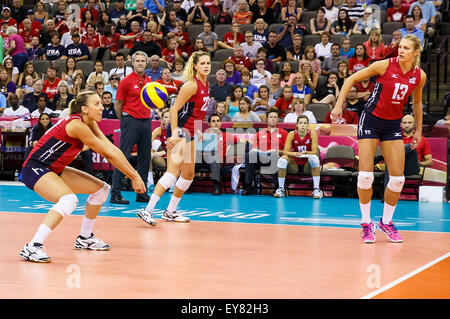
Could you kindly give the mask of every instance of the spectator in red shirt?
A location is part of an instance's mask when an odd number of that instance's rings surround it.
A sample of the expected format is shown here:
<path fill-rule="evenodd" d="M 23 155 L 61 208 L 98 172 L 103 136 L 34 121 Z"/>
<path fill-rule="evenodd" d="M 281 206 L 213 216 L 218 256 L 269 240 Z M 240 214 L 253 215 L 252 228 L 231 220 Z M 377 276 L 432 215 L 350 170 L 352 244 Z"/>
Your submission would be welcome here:
<path fill-rule="evenodd" d="M 342 105 L 342 115 L 340 119 L 340 122 L 338 123 L 333 122 L 331 118 L 331 111 L 327 113 L 327 114 L 323 122 L 324 123 L 345 124 L 358 124 L 358 116 L 356 112 L 351 111 L 347 109 L 347 101 L 344 101 Z"/>
<path fill-rule="evenodd" d="M 285 116 L 292 111 L 292 105 L 291 105 L 294 98 L 293 95 L 292 89 L 290 86 L 286 85 L 283 88 L 279 98 L 276 101 L 273 107 L 279 111 L 280 116 L 283 120 Z"/>
<path fill-rule="evenodd" d="M 155 82 L 157 82 L 163 85 L 166 89 L 169 96 L 172 94 L 178 94 L 180 85 L 182 84 L 182 82 L 178 80 L 173 79 L 169 68 L 164 68 L 161 73 L 161 78 L 156 80 Z"/>
<path fill-rule="evenodd" d="M 370 61 L 370 57 L 368 55 L 366 51 L 366 47 L 362 44 L 357 44 L 355 47 L 355 52 L 354 56 L 350 58 L 348 62 L 349 66 L 349 73 L 350 75 L 368 66 Z"/>
<path fill-rule="evenodd" d="M 88 48 L 90 53 L 96 48 L 100 47 L 101 41 L 100 33 L 96 32 L 95 25 L 96 24 L 90 23 L 89 22 L 86 26 L 87 32 L 83 35 L 81 39 L 81 43 L 85 44 Z"/>
<path fill-rule="evenodd" d="M 375 85 L 375 83 L 370 81 L 370 79 L 365 79 L 365 80 L 355 83 L 354 85 L 358 90 L 358 96 L 357 94 L 358 99 L 362 100 L 363 101 L 367 101 L 371 93 L 374 89 Z"/>
<path fill-rule="evenodd" d="M 131 49 L 136 42 L 144 41 L 143 40 L 143 36 L 142 36 L 140 27 L 139 22 L 135 21 L 133 21 L 130 26 L 132 32 L 126 34 L 126 36 L 136 36 L 137 34 L 141 34 L 133 39 L 127 40 L 124 42 L 124 47 L 127 48 Z"/>
<path fill-rule="evenodd" d="M 47 69 L 47 78 L 44 83 L 43 89 L 43 93 L 45 93 L 48 97 L 51 103 L 53 101 L 53 97 L 58 93 L 58 85 L 61 80 L 61 79 L 57 77 L 57 72 L 56 67 L 50 65 Z"/>
<path fill-rule="evenodd" d="M 184 30 L 184 21 L 180 20 L 176 20 L 176 28 L 177 32 L 172 35 L 176 37 L 179 46 L 178 47 L 179 49 L 186 57 L 190 47 L 191 47 L 189 34 Z M 170 31 L 169 34 L 171 34 Z"/>
<path fill-rule="evenodd" d="M 386 47 L 385 54 L 383 58 L 383 59 L 387 59 L 393 57 L 397 57 L 398 55 L 398 47 L 400 42 L 402 38 L 402 35 L 400 30 L 396 30 L 392 32 L 393 37 L 392 42 Z"/>
<path fill-rule="evenodd" d="M 250 70 L 251 64 L 251 59 L 243 55 L 243 48 L 241 44 L 234 46 L 234 55 L 229 58 L 235 63 L 236 70 L 240 72 L 245 68 Z"/>
<path fill-rule="evenodd" d="M 96 0 L 88 0 L 86 8 L 82 8 L 80 12 L 81 14 L 81 16 L 83 16 L 85 12 L 89 10 L 91 12 L 92 16 L 92 20 L 96 23 L 98 19 L 99 13 L 99 12 L 96 8 L 95 10 Z"/>
<path fill-rule="evenodd" d="M 235 45 L 243 43 L 245 40 L 244 34 L 240 32 L 240 24 L 236 22 L 233 22 L 231 26 L 231 31 L 226 33 L 225 33 L 223 41 L 218 40 L 218 46 L 223 49 L 233 49 Z"/>
<path fill-rule="evenodd" d="M 17 29 L 18 25 L 17 21 L 13 18 L 11 18 L 11 9 L 8 7 L 4 7 L 2 11 L 2 19 L 0 20 L 0 24 L 4 22 L 8 22 L 8 26 L 15 26 Z"/>
<path fill-rule="evenodd" d="M 38 31 L 32 29 L 32 24 L 31 20 L 27 18 L 23 21 L 23 25 L 24 29 L 23 30 L 19 32 L 19 34 L 24 40 L 25 48 L 27 49 L 33 46 L 32 45 L 31 43 L 34 36 L 38 36 L 39 37 L 40 35 Z"/>
<path fill-rule="evenodd" d="M 266 174 L 272 174 L 274 187 L 274 190 L 278 189 L 278 173 L 277 164 L 278 160 L 284 153 L 283 151 L 288 132 L 282 128 L 278 128 L 278 124 L 279 114 L 277 109 L 272 108 L 267 111 L 267 128 L 261 130 L 253 137 L 251 149 L 245 156 L 245 183 L 246 185 L 242 195 L 249 195 L 255 193 L 255 187 L 253 186 L 256 169 L 265 166 Z"/>
<path fill-rule="evenodd" d="M 31 20 L 31 29 L 34 31 L 38 32 L 42 31 L 42 23 L 39 21 L 35 19 L 34 11 L 30 9 L 27 13 L 27 18 Z M 23 21 L 18 25 L 19 32 L 23 30 L 24 29 L 23 22 Z"/>
<path fill-rule="evenodd" d="M 180 49 L 178 47 L 179 45 L 177 40 L 176 37 L 173 37 L 167 40 L 167 48 L 164 48 L 161 53 L 162 55 L 162 61 L 163 59 L 167 63 L 169 68 L 172 69 L 172 65 L 175 58 L 181 57 L 182 53 Z"/>
<path fill-rule="evenodd" d="M 388 22 L 400 22 L 404 23 L 405 19 L 408 14 L 408 9 L 407 7 L 402 5 L 402 0 L 393 0 L 393 7 L 387 9 L 387 14 L 386 18 Z"/>

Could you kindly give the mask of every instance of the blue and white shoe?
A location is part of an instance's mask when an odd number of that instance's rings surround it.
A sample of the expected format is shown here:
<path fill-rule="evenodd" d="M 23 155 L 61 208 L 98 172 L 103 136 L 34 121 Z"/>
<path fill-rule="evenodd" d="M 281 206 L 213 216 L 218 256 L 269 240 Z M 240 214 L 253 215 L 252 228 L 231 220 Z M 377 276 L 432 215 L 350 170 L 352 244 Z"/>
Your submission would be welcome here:
<path fill-rule="evenodd" d="M 33 245 L 27 244 L 24 247 L 19 253 L 19 256 L 25 259 L 25 260 L 34 262 L 39 263 L 47 263 L 51 262 L 51 259 L 47 254 L 42 244 L 38 243 L 34 243 Z"/>

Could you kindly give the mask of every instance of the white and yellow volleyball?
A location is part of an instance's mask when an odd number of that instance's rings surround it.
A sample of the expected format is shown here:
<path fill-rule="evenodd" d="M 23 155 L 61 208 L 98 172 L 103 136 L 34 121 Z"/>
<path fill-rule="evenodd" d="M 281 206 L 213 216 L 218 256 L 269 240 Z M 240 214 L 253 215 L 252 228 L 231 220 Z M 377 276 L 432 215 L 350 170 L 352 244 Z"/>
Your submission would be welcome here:
<path fill-rule="evenodd" d="M 140 96 L 142 102 L 144 106 L 150 109 L 163 109 L 168 98 L 168 94 L 166 88 L 161 84 L 157 82 L 149 82 L 142 88 Z"/>

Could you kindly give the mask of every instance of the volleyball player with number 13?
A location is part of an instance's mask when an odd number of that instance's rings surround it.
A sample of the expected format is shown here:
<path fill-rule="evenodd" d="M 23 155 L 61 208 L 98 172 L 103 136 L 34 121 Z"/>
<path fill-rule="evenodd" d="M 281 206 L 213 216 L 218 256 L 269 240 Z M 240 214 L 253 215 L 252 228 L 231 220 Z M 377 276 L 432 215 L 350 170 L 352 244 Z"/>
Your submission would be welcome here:
<path fill-rule="evenodd" d="M 382 232 L 393 242 L 402 242 L 403 240 L 392 220 L 393 215 L 405 181 L 404 172 L 404 144 L 402 138 L 402 131 L 400 125 L 404 107 L 408 100 L 410 95 L 412 95 L 416 131 L 410 148 L 414 148 L 420 144 L 422 131 L 422 90 L 426 81 L 426 74 L 420 67 L 420 55 L 422 48 L 419 39 L 413 35 L 406 35 L 399 44 L 398 57 L 376 62 L 354 74 L 345 81 L 338 99 L 331 115 L 333 121 L 338 121 L 342 114 L 342 105 L 353 84 L 376 75 L 376 82 L 375 87 L 366 103 L 359 120 L 357 134 L 358 140 L 359 170 L 357 182 L 357 187 L 362 217 L 361 225 L 363 229 L 361 235 L 363 243 L 375 243 L 375 225 L 370 217 L 371 199 L 373 190 L 372 185 L 374 178 L 373 172 L 375 152 L 379 141 L 384 159 L 389 170 L 389 180 L 385 192 L 383 215 L 376 227 Z"/>

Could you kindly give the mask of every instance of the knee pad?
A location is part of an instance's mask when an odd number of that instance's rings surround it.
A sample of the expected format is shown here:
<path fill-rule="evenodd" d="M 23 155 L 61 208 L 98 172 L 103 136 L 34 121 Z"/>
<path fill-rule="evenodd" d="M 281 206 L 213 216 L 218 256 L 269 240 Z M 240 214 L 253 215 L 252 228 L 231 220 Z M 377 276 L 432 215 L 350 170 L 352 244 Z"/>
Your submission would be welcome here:
<path fill-rule="evenodd" d="M 389 181 L 387 185 L 387 186 L 391 191 L 399 193 L 400 192 L 401 192 L 405 181 L 405 177 L 403 175 L 401 176 L 393 176 L 389 175 Z"/>
<path fill-rule="evenodd" d="M 315 168 L 320 166 L 320 161 L 318 156 L 314 154 L 308 157 L 308 161 L 310 165 L 311 168 Z"/>
<path fill-rule="evenodd" d="M 177 181 L 175 185 L 177 188 L 184 192 L 186 192 L 189 188 L 193 180 L 187 180 L 180 176 Z"/>
<path fill-rule="evenodd" d="M 358 174 L 358 178 L 357 185 L 360 189 L 366 190 L 371 189 L 374 178 L 373 172 L 368 172 L 360 171 Z"/>
<path fill-rule="evenodd" d="M 74 194 L 66 194 L 68 195 L 61 196 L 58 201 L 51 209 L 55 211 L 62 215 L 63 217 L 68 216 L 73 212 L 76 207 L 78 203 L 78 199 L 76 195 Z"/>
<path fill-rule="evenodd" d="M 167 172 L 159 179 L 158 183 L 166 189 L 167 189 L 172 186 L 172 184 L 176 181 L 176 177 L 172 174 L 168 172 Z"/>
<path fill-rule="evenodd" d="M 286 158 L 281 157 L 278 161 L 277 166 L 280 169 L 287 169 L 288 164 L 288 160 L 284 159 Z"/>
<path fill-rule="evenodd" d="M 87 202 L 88 203 L 92 205 L 102 205 L 107 199 L 111 186 L 106 183 L 104 183 L 104 186 L 98 190 L 98 191 L 92 194 L 88 197 Z"/>
<path fill-rule="evenodd" d="M 162 144 L 162 142 L 160 140 L 156 139 L 152 142 L 152 150 L 156 152 Z"/>

